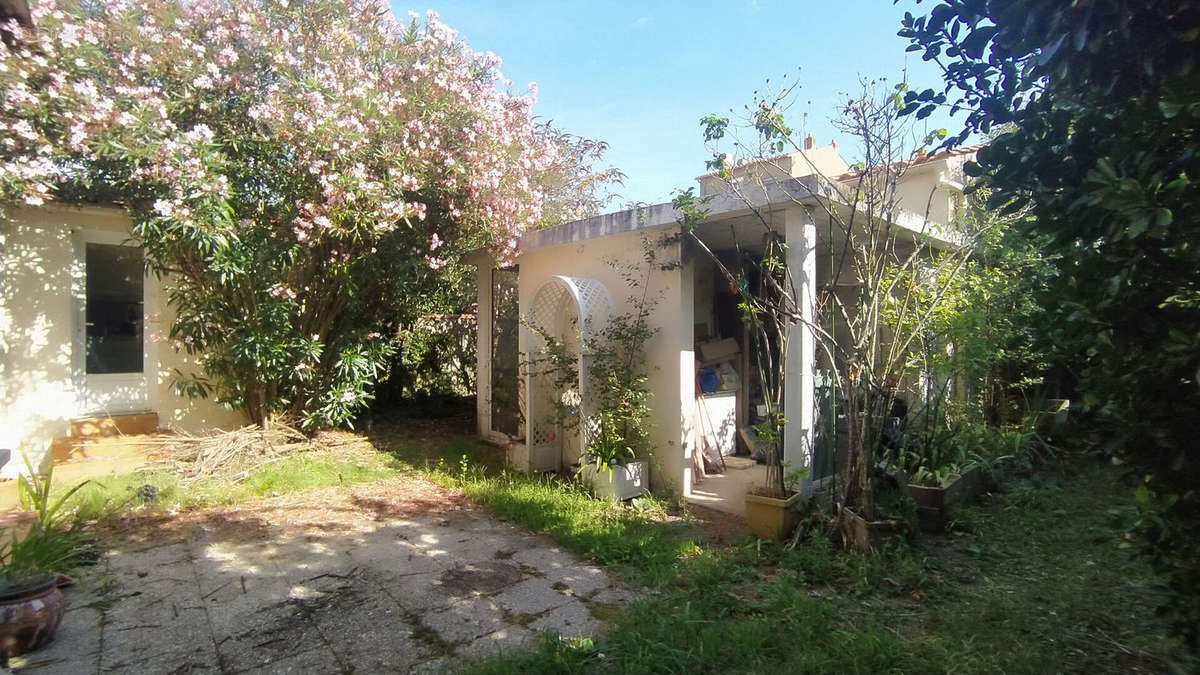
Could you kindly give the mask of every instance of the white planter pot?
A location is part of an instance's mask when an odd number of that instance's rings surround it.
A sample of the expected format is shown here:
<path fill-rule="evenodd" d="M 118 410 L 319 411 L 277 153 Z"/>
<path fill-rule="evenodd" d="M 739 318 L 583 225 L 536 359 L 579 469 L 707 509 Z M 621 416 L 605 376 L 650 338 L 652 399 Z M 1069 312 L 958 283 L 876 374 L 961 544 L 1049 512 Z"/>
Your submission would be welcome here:
<path fill-rule="evenodd" d="M 597 498 L 621 501 L 644 495 L 648 490 L 648 462 L 643 459 L 623 465 L 614 467 L 611 473 L 600 469 L 594 464 L 584 465 L 582 472 L 584 477 L 592 486 Z"/>

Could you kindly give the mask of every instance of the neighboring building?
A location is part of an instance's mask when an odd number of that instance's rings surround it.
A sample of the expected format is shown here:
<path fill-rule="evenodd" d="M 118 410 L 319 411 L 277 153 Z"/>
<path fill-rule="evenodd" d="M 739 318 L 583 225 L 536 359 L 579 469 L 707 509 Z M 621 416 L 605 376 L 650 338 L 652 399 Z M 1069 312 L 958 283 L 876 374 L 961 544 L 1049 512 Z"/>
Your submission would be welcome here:
<path fill-rule="evenodd" d="M 176 368 L 187 373 L 191 368 L 186 353 L 174 349 L 166 338 L 173 315 L 159 291 L 159 280 L 145 273 L 141 250 L 130 234 L 130 221 L 121 208 L 48 206 L 11 209 L 0 223 L 0 448 L 14 449 L 13 457 L 0 471 L 0 477 L 12 478 L 24 465 L 16 450 L 27 452 L 35 465 L 40 465 L 55 442 L 64 449 L 74 421 L 114 418 L 126 428 L 143 431 L 161 428 L 190 432 L 242 426 L 244 417 L 209 400 L 189 400 L 173 393 L 171 383 Z"/>
<path fill-rule="evenodd" d="M 661 295 L 649 319 L 657 334 L 646 346 L 654 414 L 651 480 L 655 486 L 731 512 L 740 510 L 744 483 L 734 490 L 712 487 L 728 477 L 701 484 L 696 453 L 703 442 L 728 454 L 747 442 L 737 432 L 755 422 L 758 391 L 733 293 L 724 290 L 711 259 L 682 242 L 674 208 L 669 203 L 606 214 L 523 235 L 513 265 L 501 266 L 484 252 L 467 258 L 478 267 L 478 435 L 507 449 L 509 463 L 520 470 L 547 471 L 571 467 L 581 456 L 582 437 L 556 425 L 552 399 L 563 395 L 538 368 L 542 338 L 527 326 L 537 325 L 576 345 L 580 332 L 601 325 L 611 313 L 628 311 L 630 294 L 616 266 L 642 265 L 644 239 L 661 242 L 660 259 L 681 264 L 651 271 L 650 291 Z M 816 200 L 827 199 L 841 210 L 834 184 L 845 188 L 859 178 L 838 155 L 836 145 L 817 147 L 809 138 L 806 151 L 736 167 L 732 173 L 743 194 L 735 195 L 718 175 L 700 177 L 700 196 L 711 196 L 709 219 L 696 231 L 704 243 L 719 254 L 731 251 L 736 241 L 743 251 L 762 250 L 762 225 L 747 206 L 747 198 L 787 240 L 790 270 L 800 280 L 803 311 L 812 313 L 812 295 L 830 269 L 827 213 Z M 946 246 L 954 245 L 947 229 L 962 201 L 962 164 L 974 154 L 972 149 L 919 157 L 910 163 L 897 190 L 901 211 L 895 219 L 897 228 Z M 810 491 L 831 469 L 831 462 L 813 459 L 815 399 L 819 375 L 812 333 L 797 323 L 787 358 L 784 455 L 791 467 L 813 466 L 813 474 L 804 487 Z M 711 365 L 734 371 L 726 392 L 697 396 L 698 367 Z"/>

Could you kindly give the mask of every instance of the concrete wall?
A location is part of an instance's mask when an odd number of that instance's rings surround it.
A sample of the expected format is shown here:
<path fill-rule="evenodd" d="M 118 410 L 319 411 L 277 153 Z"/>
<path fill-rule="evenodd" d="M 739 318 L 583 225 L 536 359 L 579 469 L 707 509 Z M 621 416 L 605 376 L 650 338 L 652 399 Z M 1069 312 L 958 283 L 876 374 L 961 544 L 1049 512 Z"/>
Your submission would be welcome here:
<path fill-rule="evenodd" d="M 692 347 L 693 309 L 693 283 L 689 266 L 678 266 L 667 271 L 654 267 L 649 279 L 650 298 L 659 298 L 650 315 L 650 326 L 658 331 L 646 346 L 647 360 L 650 366 L 648 385 L 653 397 L 651 403 L 655 415 L 651 441 L 655 449 L 651 462 L 652 484 L 657 489 L 683 493 L 690 489 L 691 453 L 693 444 L 694 366 Z M 522 316 L 526 316 L 539 289 L 554 275 L 593 279 L 603 283 L 611 295 L 616 314 L 632 311 L 630 296 L 641 293 L 641 289 L 629 289 L 615 265 L 648 267 L 643 258 L 643 235 L 657 242 L 669 228 L 640 232 L 624 232 L 594 239 L 538 248 L 522 254 L 517 261 L 520 268 L 520 297 Z M 680 259 L 680 246 L 677 241 L 658 249 L 659 264 Z M 524 360 L 527 349 L 523 330 L 521 348 Z"/>
<path fill-rule="evenodd" d="M 129 233 L 130 221 L 119 209 L 48 207 L 11 210 L 0 224 L 0 448 L 25 449 L 36 464 L 41 462 L 52 439 L 68 435 L 70 420 L 84 414 L 78 382 L 80 358 L 76 335 L 79 321 L 75 296 L 82 281 L 78 249 L 80 232 L 112 233 L 121 238 Z M 188 357 L 174 351 L 165 338 L 173 315 L 153 276 L 146 278 L 145 337 L 148 391 L 144 395 L 150 409 L 159 413 L 162 427 L 194 432 L 217 426 L 228 428 L 242 424 L 242 417 L 209 401 L 190 401 L 173 395 L 169 378 L 175 368 L 189 371 Z M 16 455 L 0 472 L 0 476 L 12 477 L 24 463 Z"/>
<path fill-rule="evenodd" d="M 750 190 L 765 181 L 778 180 L 784 178 L 797 178 L 815 175 L 827 178 L 833 178 L 848 171 L 849 167 L 839 153 L 837 145 L 832 143 L 825 146 L 812 147 L 802 152 L 794 152 L 738 165 L 730 169 L 731 180 L 742 190 Z M 701 196 L 720 194 L 730 190 L 729 182 L 724 178 L 715 174 L 706 174 L 698 178 Z"/>
<path fill-rule="evenodd" d="M 897 187 L 897 196 L 900 208 L 922 219 L 927 215 L 929 225 L 943 226 L 953 221 L 961 205 L 964 176 L 962 166 L 971 155 L 952 155 L 946 158 L 915 165 L 906 171 Z"/>

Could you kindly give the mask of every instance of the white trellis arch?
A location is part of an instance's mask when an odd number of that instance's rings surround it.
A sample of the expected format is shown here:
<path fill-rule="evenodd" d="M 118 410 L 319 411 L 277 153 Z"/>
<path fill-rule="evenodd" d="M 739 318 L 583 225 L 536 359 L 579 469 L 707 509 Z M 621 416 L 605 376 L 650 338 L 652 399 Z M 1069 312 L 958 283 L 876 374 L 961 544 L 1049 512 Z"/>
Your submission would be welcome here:
<path fill-rule="evenodd" d="M 556 471 L 576 461 L 587 447 L 590 436 L 592 413 L 588 377 L 591 357 L 583 347 L 592 335 L 609 320 L 613 310 L 612 299 L 606 287 L 598 280 L 555 275 L 548 280 L 537 290 L 526 318 L 526 346 L 529 357 L 526 372 L 526 391 L 528 430 L 527 437 L 530 465 L 532 471 Z M 578 417 L 575 424 L 564 424 L 554 402 L 569 394 L 569 385 L 564 389 L 557 384 L 553 366 L 547 359 L 545 338 L 533 326 L 545 331 L 552 337 L 561 340 L 578 358 L 575 393 L 570 399 Z"/>

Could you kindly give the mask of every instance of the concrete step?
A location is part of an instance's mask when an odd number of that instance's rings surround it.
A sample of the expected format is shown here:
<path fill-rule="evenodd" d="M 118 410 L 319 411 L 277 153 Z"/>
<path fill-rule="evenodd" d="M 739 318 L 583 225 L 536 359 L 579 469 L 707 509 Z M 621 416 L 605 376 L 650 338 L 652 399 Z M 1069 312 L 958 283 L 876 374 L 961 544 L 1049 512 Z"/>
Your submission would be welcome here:
<path fill-rule="evenodd" d="M 158 415 L 154 413 L 132 413 L 118 415 L 81 418 L 72 420 L 70 426 L 70 437 L 77 439 L 90 439 L 100 437 L 110 437 L 155 434 L 158 430 Z"/>
<path fill-rule="evenodd" d="M 158 417 L 156 413 L 132 413 L 109 416 L 98 416 L 74 419 L 70 423 L 69 436 L 54 439 L 50 446 L 50 454 L 53 462 L 59 463 L 81 459 L 121 456 L 128 453 L 122 446 L 131 443 L 136 445 L 137 437 L 153 436 L 158 433 Z M 102 441 L 117 441 L 117 443 L 96 443 Z"/>
<path fill-rule="evenodd" d="M 50 448 L 52 460 L 56 465 L 84 460 L 121 460 L 129 457 L 151 455 L 160 447 L 162 435 L 154 434 L 139 434 L 113 437 L 74 438 L 66 437 L 55 439 Z"/>

